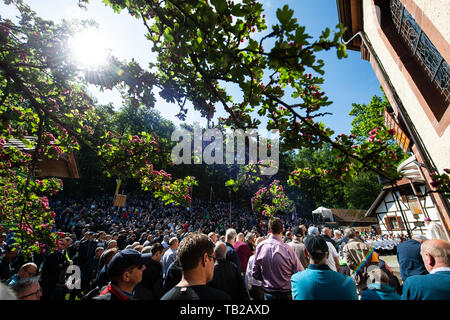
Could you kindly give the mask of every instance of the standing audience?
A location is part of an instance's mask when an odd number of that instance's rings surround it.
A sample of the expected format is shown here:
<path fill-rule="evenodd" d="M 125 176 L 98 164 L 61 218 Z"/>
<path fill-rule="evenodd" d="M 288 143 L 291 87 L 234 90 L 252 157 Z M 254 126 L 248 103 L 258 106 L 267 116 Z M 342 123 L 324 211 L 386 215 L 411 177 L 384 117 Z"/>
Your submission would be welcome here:
<path fill-rule="evenodd" d="M 0 237 L 0 277 L 4 284 L 10 285 L 16 298 L 22 300 L 65 300 L 69 294 L 72 301 L 76 296 L 98 300 L 166 300 L 213 299 L 218 300 L 327 299 L 354 300 L 358 292 L 362 300 L 398 300 L 402 293 L 400 283 L 380 255 L 397 253 L 401 276 L 404 281 L 403 299 L 448 299 L 447 282 L 449 270 L 448 255 L 448 242 L 434 239 L 427 242 L 425 237 L 416 235 L 410 240 L 394 235 L 377 235 L 375 231 L 358 233 L 353 229 L 346 230 L 344 239 L 340 230 L 334 230 L 324 225 L 317 226 L 298 218 L 294 221 L 277 218 L 265 222 L 261 216 L 236 208 L 235 222 L 229 223 L 228 204 L 221 203 L 213 204 L 195 201 L 189 210 L 179 207 L 162 205 L 153 200 L 137 200 L 129 197 L 129 207 L 118 211 L 108 209 L 110 201 L 95 200 L 95 207 L 82 202 L 56 202 L 55 207 L 57 229 L 66 232 L 59 241 L 57 249 L 41 254 L 35 254 L 27 261 L 14 240 L 14 232 L 7 229 L 8 234 Z M 66 288 L 67 268 L 72 264 L 81 267 L 82 290 Z"/>
<path fill-rule="evenodd" d="M 238 270 L 236 265 L 231 262 L 226 260 L 226 256 L 227 248 L 224 242 L 217 242 L 214 251 L 216 260 L 214 266 L 214 273 L 212 282 L 209 283 L 210 286 L 214 288 L 219 289 L 225 292 L 234 300 L 249 300 L 249 296 L 247 291 L 245 287 L 244 281 L 241 274 L 241 270 Z"/>
<path fill-rule="evenodd" d="M 214 268 L 214 244 L 207 235 L 199 233 L 189 233 L 181 242 L 179 248 L 178 255 L 182 276 L 181 281 L 164 295 L 160 300 L 231 300 L 230 296 L 223 291 L 211 287 L 206 284 L 213 280 Z"/>
<path fill-rule="evenodd" d="M 426 239 L 426 237 L 419 235 L 413 235 L 411 240 L 410 239 L 397 245 L 397 258 L 399 265 L 401 278 L 404 282 L 409 277 L 415 275 L 422 275 L 429 274 L 424 264 L 421 254 L 421 245 Z"/>

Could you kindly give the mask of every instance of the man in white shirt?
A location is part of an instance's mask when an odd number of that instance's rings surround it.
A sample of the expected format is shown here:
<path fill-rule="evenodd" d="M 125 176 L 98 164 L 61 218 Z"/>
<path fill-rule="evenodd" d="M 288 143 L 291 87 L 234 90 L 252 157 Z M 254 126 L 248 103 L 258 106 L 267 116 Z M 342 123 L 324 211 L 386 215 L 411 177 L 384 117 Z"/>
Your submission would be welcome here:
<path fill-rule="evenodd" d="M 249 259 L 247 266 L 247 269 L 245 275 L 245 283 L 250 296 L 252 300 L 264 300 L 264 290 L 262 287 L 262 281 L 255 280 L 252 276 L 252 270 L 253 268 L 255 255 L 252 255 Z M 256 241 L 256 247 L 260 242 L 264 241 L 264 237 L 259 237 Z"/>
<path fill-rule="evenodd" d="M 327 241 L 326 241 L 328 248 L 329 254 L 326 263 L 330 269 L 337 272 L 338 269 L 340 264 L 339 261 L 339 257 L 337 252 L 334 246 L 331 242 Z M 310 227 L 308 230 L 308 234 L 318 236 L 319 232 L 317 228 L 315 227 Z"/>
<path fill-rule="evenodd" d="M 430 218 L 425 218 L 424 220 L 427 227 L 427 231 L 426 236 L 429 239 L 439 239 L 447 241 L 449 241 L 449 238 L 440 224 L 436 222 L 432 222 Z"/>
<path fill-rule="evenodd" d="M 339 257 L 337 252 L 333 245 L 329 242 L 327 240 L 326 244 L 327 243 L 329 251 L 329 255 L 327 259 L 327 264 L 331 270 L 336 271 L 337 273 L 340 264 L 339 261 Z"/>
<path fill-rule="evenodd" d="M 164 254 L 161 261 L 162 262 L 163 272 L 163 277 L 165 278 L 170 265 L 176 259 L 177 255 L 177 251 L 179 243 L 179 242 L 178 238 L 174 237 L 169 240 L 169 246 L 170 246 L 166 252 Z"/>

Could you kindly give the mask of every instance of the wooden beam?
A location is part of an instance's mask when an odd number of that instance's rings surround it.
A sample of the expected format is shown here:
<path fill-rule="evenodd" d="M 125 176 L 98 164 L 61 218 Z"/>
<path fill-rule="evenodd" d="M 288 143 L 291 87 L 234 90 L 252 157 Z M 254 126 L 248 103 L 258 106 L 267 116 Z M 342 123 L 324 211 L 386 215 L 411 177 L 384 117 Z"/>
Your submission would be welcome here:
<path fill-rule="evenodd" d="M 351 0 L 350 8 L 351 16 L 352 36 L 357 33 L 363 29 L 362 22 L 362 12 L 361 1 L 359 0 Z M 361 37 L 357 37 L 352 41 L 352 45 L 356 47 L 360 47 L 361 45 Z"/>

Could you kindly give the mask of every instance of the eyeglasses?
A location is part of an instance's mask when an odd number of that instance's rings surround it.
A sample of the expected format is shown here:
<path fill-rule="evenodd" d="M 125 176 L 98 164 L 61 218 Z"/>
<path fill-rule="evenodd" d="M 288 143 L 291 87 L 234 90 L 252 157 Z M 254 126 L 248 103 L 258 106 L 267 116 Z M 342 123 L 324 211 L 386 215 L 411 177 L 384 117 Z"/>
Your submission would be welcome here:
<path fill-rule="evenodd" d="M 17 298 L 21 299 L 29 297 L 35 295 L 39 295 L 41 293 L 41 289 L 39 288 L 38 290 L 34 292 L 27 295 L 25 295 Z"/>
<path fill-rule="evenodd" d="M 216 261 L 216 257 L 213 255 L 207 254 L 207 256 L 211 259 L 213 259 L 214 263 Z"/>

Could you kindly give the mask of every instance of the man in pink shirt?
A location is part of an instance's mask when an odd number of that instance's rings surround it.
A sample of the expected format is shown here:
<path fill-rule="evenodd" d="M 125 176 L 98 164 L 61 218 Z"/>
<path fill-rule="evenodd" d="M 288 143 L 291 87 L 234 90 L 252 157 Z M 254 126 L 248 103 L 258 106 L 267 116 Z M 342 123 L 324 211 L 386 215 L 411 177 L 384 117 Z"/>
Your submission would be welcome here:
<path fill-rule="evenodd" d="M 262 282 L 262 286 L 264 290 L 264 296 L 265 300 L 273 300 L 277 299 L 288 300 L 292 299 L 291 292 L 291 276 L 296 273 L 304 269 L 293 249 L 288 245 L 282 241 L 282 235 L 284 231 L 284 227 L 282 222 L 278 217 L 269 222 L 269 228 L 272 234 L 269 239 L 265 240 L 258 245 L 255 252 L 255 260 L 252 272 L 253 278 Z"/>

